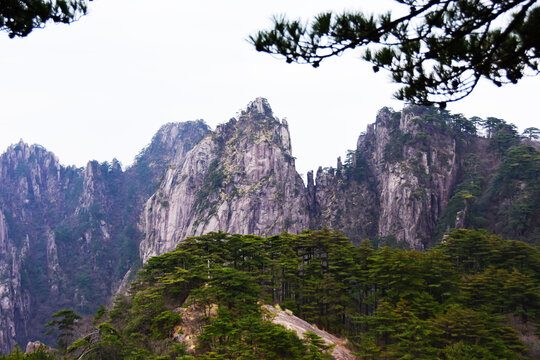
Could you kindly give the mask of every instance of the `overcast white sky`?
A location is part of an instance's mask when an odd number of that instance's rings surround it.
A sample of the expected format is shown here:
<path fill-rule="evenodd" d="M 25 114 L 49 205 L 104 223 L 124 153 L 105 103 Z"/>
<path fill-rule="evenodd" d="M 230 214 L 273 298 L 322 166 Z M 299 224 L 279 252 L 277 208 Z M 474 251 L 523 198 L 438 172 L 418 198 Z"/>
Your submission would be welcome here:
<path fill-rule="evenodd" d="M 25 142 L 40 144 L 56 154 L 62 164 L 84 166 L 88 160 L 111 161 L 115 156 L 125 166 L 131 164 L 135 155 L 147 144 L 162 124 L 203 118 L 212 128 L 234 116 L 252 100 L 260 96 L 268 99 L 277 117 L 288 119 L 292 138 L 293 155 L 297 157 L 297 168 L 301 174 L 321 166 L 335 166 L 336 157 L 355 147 L 357 136 L 373 121 L 378 110 L 385 105 L 400 111 L 404 104 L 391 99 L 396 87 L 385 72 L 373 74 L 370 65 L 360 60 L 356 52 L 324 63 L 317 70 L 307 65 L 290 65 L 269 55 L 256 52 L 246 39 L 259 29 L 270 27 L 272 15 L 284 14 L 306 18 L 325 10 L 359 9 L 378 12 L 390 7 L 392 0 L 283 1 L 213 0 L 96 0 L 90 4 L 90 14 L 71 25 L 50 25 L 22 39 L 9 39 L 5 33 L 0 33 L 0 152 L 22 138 Z M 481 83 L 473 95 L 458 103 L 449 105 L 449 110 L 471 116 L 495 116 L 516 124 L 521 130 L 529 126 L 540 126 L 538 109 L 540 78 L 528 78 L 517 85 L 498 88 L 486 83 Z"/>

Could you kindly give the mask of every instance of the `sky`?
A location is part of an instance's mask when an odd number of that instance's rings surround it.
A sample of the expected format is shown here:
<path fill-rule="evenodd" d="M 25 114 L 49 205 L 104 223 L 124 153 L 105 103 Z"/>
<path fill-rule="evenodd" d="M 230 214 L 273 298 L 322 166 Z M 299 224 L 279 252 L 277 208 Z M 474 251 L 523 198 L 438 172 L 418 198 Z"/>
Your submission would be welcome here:
<path fill-rule="evenodd" d="M 297 168 L 302 175 L 321 166 L 335 166 L 337 157 L 354 148 L 358 137 L 375 118 L 377 111 L 386 105 L 400 111 L 405 105 L 391 97 L 398 87 L 384 71 L 374 74 L 370 65 L 359 58 L 360 54 L 354 51 L 322 63 L 317 70 L 308 65 L 286 64 L 283 59 L 257 52 L 246 39 L 258 30 L 270 28 L 272 16 L 281 14 L 306 20 L 323 11 L 360 10 L 377 13 L 395 7 L 392 0 L 281 1 L 217 0 L 94 0 L 89 7 L 89 14 L 71 25 L 49 25 L 33 32 L 26 38 L 9 39 L 6 33 L 0 33 L 0 153 L 21 139 L 30 144 L 37 143 L 56 154 L 63 165 L 84 166 L 89 160 L 110 161 L 116 157 L 126 168 L 164 123 L 204 119 L 212 128 L 227 121 L 258 96 L 267 98 L 277 117 L 288 121 Z M 457 103 L 449 104 L 448 110 L 468 116 L 494 116 L 516 124 L 521 132 L 526 127 L 540 125 L 538 106 L 540 78 L 526 78 L 516 85 L 499 88 L 482 81 L 472 95 Z"/>

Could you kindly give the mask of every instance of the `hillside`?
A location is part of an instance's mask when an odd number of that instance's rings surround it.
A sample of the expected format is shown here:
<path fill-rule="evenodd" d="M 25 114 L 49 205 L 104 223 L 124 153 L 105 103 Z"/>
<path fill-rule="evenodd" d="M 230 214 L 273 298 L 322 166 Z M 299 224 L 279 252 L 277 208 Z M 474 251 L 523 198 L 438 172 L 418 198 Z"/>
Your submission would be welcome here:
<path fill-rule="evenodd" d="M 111 311 L 96 314 L 93 330 L 73 344 L 67 351 L 66 358 L 108 359 L 351 359 L 355 358 L 370 359 L 531 359 L 540 357 L 540 339 L 534 333 L 536 324 L 540 318 L 540 252 L 537 248 L 518 241 L 507 241 L 489 233 L 470 230 L 454 230 L 437 246 L 425 252 L 384 248 L 377 250 L 365 243 L 356 248 L 342 234 L 325 229 L 320 231 L 307 231 L 300 235 L 284 234 L 266 238 L 250 235 L 214 233 L 186 239 L 175 250 L 150 259 L 134 282 L 129 296 L 118 296 Z"/>

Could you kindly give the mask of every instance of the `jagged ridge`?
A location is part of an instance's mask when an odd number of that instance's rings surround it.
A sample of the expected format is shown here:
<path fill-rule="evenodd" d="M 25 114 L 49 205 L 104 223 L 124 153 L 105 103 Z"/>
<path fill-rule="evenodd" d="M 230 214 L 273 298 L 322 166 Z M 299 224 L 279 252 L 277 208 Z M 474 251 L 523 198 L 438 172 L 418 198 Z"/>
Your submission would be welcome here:
<path fill-rule="evenodd" d="M 201 121 L 165 125 L 137 158 L 136 163 L 124 172 L 117 162 L 100 164 L 94 161 L 82 169 L 61 166 L 55 156 L 39 146 L 12 145 L 0 159 L 0 350 L 6 352 L 17 342 L 23 344 L 29 339 L 41 338 L 42 325 L 56 310 L 66 307 L 89 313 L 112 295 L 129 269 L 152 256 L 171 250 L 185 237 L 218 230 L 235 233 L 269 235 L 328 227 L 342 231 L 356 243 L 367 237 L 382 245 L 387 244 L 423 249 L 428 246 L 444 231 L 455 226 L 480 226 L 499 230 L 506 236 L 535 242 L 540 236 L 538 219 L 534 218 L 534 204 L 540 203 L 538 187 L 538 151 L 531 147 L 519 147 L 508 157 L 499 139 L 478 137 L 472 131 L 454 128 L 460 119 L 428 108 L 410 107 L 401 112 L 383 109 L 343 163 L 339 160 L 336 168 L 319 168 L 315 177 L 309 172 L 305 186 L 296 171 L 287 122 L 275 118 L 267 101 L 259 97 L 237 117 L 220 126 L 213 132 Z M 515 217 L 525 220 L 514 224 Z"/>

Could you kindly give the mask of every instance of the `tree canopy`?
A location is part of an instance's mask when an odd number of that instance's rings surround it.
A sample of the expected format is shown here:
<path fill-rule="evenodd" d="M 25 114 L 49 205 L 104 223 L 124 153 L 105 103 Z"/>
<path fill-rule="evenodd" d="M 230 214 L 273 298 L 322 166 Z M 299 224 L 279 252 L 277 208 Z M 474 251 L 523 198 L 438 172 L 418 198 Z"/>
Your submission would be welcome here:
<path fill-rule="evenodd" d="M 452 230 L 442 243 L 426 252 L 371 247 L 367 241 L 356 248 L 341 234 L 324 229 L 295 235 L 286 233 L 267 238 L 251 235 L 213 233 L 186 239 L 174 251 L 149 259 L 130 289 L 130 296 L 117 298 L 112 310 L 99 316 L 97 330 L 77 341 L 68 349 L 67 358 L 102 359 L 303 359 L 324 359 L 330 357 L 330 347 L 314 334 L 305 334 L 302 340 L 293 332 L 271 322 L 262 304 L 276 304 L 318 327 L 347 339 L 347 345 L 363 359 L 481 359 L 538 359 L 538 354 L 530 345 L 522 342 L 526 337 L 512 329 L 510 321 L 533 330 L 540 317 L 540 252 L 537 248 L 518 241 L 508 241 L 486 232 L 470 230 Z M 175 340 L 190 337 L 198 338 L 193 347 Z M 191 332 L 195 323 L 200 332 Z"/>
<path fill-rule="evenodd" d="M 446 234 L 441 243 L 425 252 L 371 246 L 367 240 L 357 247 L 339 233 L 324 229 L 295 235 L 286 233 L 266 238 L 252 235 L 213 233 L 186 239 L 173 251 L 151 258 L 139 273 L 127 296 L 121 295 L 115 300 L 113 308 L 98 310 L 93 329 L 58 355 L 65 359 L 105 360 L 132 359 L 166 360 L 273 359 L 328 359 L 333 349 L 315 334 L 305 333 L 302 340 L 296 333 L 270 321 L 273 316 L 263 304 L 274 304 L 318 327 L 347 340 L 346 345 L 362 359 L 539 359 L 540 355 L 535 334 L 540 317 L 540 248 L 517 241 L 505 240 L 486 231 L 453 230 Z M 63 310 L 53 316 L 52 324 L 59 329 L 70 332 L 74 313 L 69 310 Z M 18 348 L 0 360 L 23 359 Z M 65 337 L 61 345 L 65 347 L 70 338 Z"/>
<path fill-rule="evenodd" d="M 528 127 L 523 131 L 523 135 L 531 140 L 536 140 L 540 138 L 540 129 L 539 129 L 535 127 Z"/>
<path fill-rule="evenodd" d="M 47 22 L 66 23 L 71 23 L 87 12 L 87 0 L 2 0 L 0 3 L 0 30 L 8 33 L 10 38 L 27 36 L 33 29 L 43 27 Z"/>
<path fill-rule="evenodd" d="M 77 321 L 83 318 L 70 309 L 64 309 L 52 315 L 53 319 L 44 326 L 48 329 L 46 335 L 54 332 L 58 332 L 58 345 L 60 349 L 65 350 L 73 334 L 73 329 Z"/>
<path fill-rule="evenodd" d="M 460 100 L 472 92 L 481 78 L 486 78 L 498 86 L 509 83 L 516 83 L 525 76 L 539 74 L 540 40 L 540 7 L 536 6 L 537 0 L 394 0 L 407 9 L 402 16 L 395 16 L 390 12 L 377 16 L 349 11 L 339 14 L 330 12 L 319 14 L 309 23 L 305 24 L 300 20 L 290 20 L 284 17 L 274 17 L 274 28 L 266 31 L 260 31 L 249 38 L 258 51 L 284 56 L 287 62 L 308 63 L 317 68 L 324 59 L 340 55 L 350 49 L 360 48 L 364 59 L 372 64 L 374 73 L 384 68 L 391 72 L 393 81 L 404 85 L 395 93 L 396 98 L 418 104 L 439 104 L 443 107 L 449 102 Z"/>

